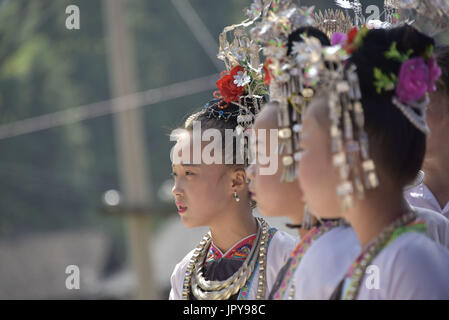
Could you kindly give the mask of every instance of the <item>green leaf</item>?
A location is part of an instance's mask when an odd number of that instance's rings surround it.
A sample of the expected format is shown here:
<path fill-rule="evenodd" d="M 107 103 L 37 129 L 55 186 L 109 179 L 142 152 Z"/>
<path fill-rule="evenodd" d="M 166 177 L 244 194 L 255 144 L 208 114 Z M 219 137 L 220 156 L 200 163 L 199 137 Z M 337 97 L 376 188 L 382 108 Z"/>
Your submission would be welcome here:
<path fill-rule="evenodd" d="M 432 57 L 434 53 L 434 46 L 432 45 L 430 45 L 426 48 L 425 57 L 423 58 L 428 59 L 432 58 Z"/>
<path fill-rule="evenodd" d="M 394 59 L 399 60 L 401 59 L 401 55 L 397 49 L 397 44 L 395 40 L 391 45 L 388 51 L 386 52 L 385 53 L 385 57 L 388 59 Z"/>
<path fill-rule="evenodd" d="M 397 48 L 397 44 L 395 40 L 391 45 L 388 51 L 387 50 L 384 54 L 387 59 L 392 59 L 402 63 L 409 59 L 409 58 L 413 52 L 413 49 L 409 49 L 406 54 L 401 54 Z"/>
<path fill-rule="evenodd" d="M 383 90 L 386 91 L 390 91 L 394 89 L 397 82 L 398 81 L 397 76 L 390 72 L 390 76 L 387 75 L 383 73 L 381 69 L 380 69 L 376 67 L 374 69 L 374 77 L 377 81 L 374 81 L 374 85 L 376 88 L 376 92 L 380 95 Z"/>

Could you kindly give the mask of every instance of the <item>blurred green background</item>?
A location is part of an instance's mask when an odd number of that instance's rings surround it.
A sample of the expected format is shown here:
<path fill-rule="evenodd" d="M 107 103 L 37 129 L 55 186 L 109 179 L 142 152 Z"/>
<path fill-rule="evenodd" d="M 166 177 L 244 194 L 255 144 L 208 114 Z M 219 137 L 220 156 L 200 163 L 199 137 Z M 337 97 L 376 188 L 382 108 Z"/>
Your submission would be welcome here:
<path fill-rule="evenodd" d="M 94 230 L 94 234 L 104 234 L 110 244 L 103 247 L 104 261 L 98 264 L 101 279 L 124 269 L 127 253 L 125 230 L 122 217 L 101 214 L 102 196 L 107 189 L 120 189 L 112 114 L 12 137 L 0 138 L 0 281 L 8 282 L 14 293 L 0 283 L 0 297 L 66 297 L 49 289 L 45 294 L 31 292 L 25 283 L 22 288 L 9 279 L 14 266 L 28 263 L 26 250 L 20 258 L 18 245 L 27 246 L 26 241 L 37 243 L 33 235 L 70 232 L 74 230 Z M 0 127 L 13 122 L 110 99 L 111 93 L 109 83 L 103 2 L 99 0 L 0 0 Z M 126 16 L 133 39 L 137 74 L 138 92 L 215 74 L 220 71 L 217 66 L 224 65 L 210 58 L 171 1 L 161 0 L 127 0 Z M 148 155 L 148 170 L 155 195 L 168 180 L 171 169 L 169 154 L 171 146 L 168 135 L 191 112 L 199 108 L 211 97 L 213 90 L 208 89 L 202 92 L 142 107 L 145 139 Z M 190 0 L 190 4 L 215 40 L 224 27 L 243 20 L 243 9 L 250 4 L 251 0 Z M 76 4 L 80 10 L 80 30 L 68 30 L 65 25 L 67 5 Z M 154 216 L 151 231 L 156 235 L 165 228 L 167 219 L 176 217 L 174 204 L 167 204 L 174 214 Z M 332 1 L 302 1 L 303 5 L 315 5 L 318 9 L 334 5 Z M 361 1 L 365 6 L 369 4 L 381 5 L 383 1 Z M 155 201 L 163 204 L 163 198 L 155 196 Z M 449 37 L 443 35 L 440 39 L 448 43 Z M 161 266 L 171 271 L 175 265 Z M 93 293 L 82 297 L 100 297 Z M 175 240 L 167 246 L 178 246 Z M 36 248 L 37 259 L 42 258 Z"/>

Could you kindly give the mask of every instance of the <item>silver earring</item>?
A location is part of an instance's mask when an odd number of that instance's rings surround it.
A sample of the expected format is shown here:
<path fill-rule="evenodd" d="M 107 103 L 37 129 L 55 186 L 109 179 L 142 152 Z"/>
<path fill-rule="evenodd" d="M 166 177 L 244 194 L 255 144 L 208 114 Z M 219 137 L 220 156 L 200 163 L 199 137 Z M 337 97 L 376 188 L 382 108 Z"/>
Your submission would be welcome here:
<path fill-rule="evenodd" d="M 239 202 L 240 200 L 240 198 L 238 196 L 236 191 L 235 190 L 233 196 L 236 202 Z"/>

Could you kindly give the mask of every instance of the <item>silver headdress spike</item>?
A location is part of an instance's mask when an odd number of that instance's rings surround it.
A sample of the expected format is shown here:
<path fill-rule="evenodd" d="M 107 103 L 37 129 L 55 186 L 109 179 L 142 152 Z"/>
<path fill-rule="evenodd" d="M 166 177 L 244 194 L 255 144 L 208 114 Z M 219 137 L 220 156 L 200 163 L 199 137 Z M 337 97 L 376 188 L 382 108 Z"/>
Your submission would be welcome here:
<path fill-rule="evenodd" d="M 236 129 L 238 133 L 242 133 L 246 129 L 254 122 L 255 115 L 259 112 L 262 105 L 264 95 L 268 94 L 267 89 L 263 81 L 263 74 L 262 65 L 259 58 L 261 47 L 256 41 L 252 40 L 249 33 L 249 28 L 260 18 L 265 14 L 272 0 L 256 0 L 246 11 L 247 19 L 238 24 L 225 27 L 223 31 L 219 36 L 219 51 L 217 57 L 224 62 L 226 69 L 222 74 L 222 77 L 217 84 L 220 89 L 213 94 L 217 99 L 221 99 L 220 104 L 220 110 L 209 108 L 211 115 L 220 117 L 225 119 L 236 115 L 235 107 L 231 112 L 227 107 L 231 104 L 238 107 L 237 120 L 238 125 Z M 241 94 L 229 97 L 225 91 L 221 89 L 219 83 L 226 77 L 227 82 L 232 77 L 230 86 L 234 86 L 234 90 L 240 90 Z M 210 107 L 206 105 L 206 110 Z"/>
<path fill-rule="evenodd" d="M 252 38 L 262 44 L 265 61 L 264 68 L 270 79 L 270 100 L 278 103 L 279 151 L 282 156 L 283 172 L 280 181 L 291 182 L 297 177 L 297 163 L 300 157 L 299 145 L 301 130 L 301 112 L 314 93 L 311 87 L 313 79 L 305 80 L 303 70 L 308 64 L 307 46 L 295 41 L 288 56 L 288 39 L 290 34 L 301 27 L 314 25 L 313 12 L 313 7 L 300 7 L 287 0 L 274 0 L 265 17 L 251 31 Z"/>
<path fill-rule="evenodd" d="M 320 11 L 314 15 L 315 27 L 316 27 L 327 35 L 330 40 L 333 34 L 337 32 L 347 34 L 354 25 L 352 18 L 341 10 L 327 9 L 324 12 Z"/>

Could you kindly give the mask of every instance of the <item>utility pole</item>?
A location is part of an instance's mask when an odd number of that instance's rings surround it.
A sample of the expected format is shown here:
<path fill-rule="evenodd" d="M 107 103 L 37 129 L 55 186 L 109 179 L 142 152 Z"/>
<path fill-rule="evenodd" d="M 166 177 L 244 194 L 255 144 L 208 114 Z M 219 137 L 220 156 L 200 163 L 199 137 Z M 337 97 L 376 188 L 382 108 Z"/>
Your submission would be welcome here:
<path fill-rule="evenodd" d="M 144 141 L 144 134 L 141 110 L 137 109 L 120 112 L 114 115 L 115 138 L 118 157 L 120 182 L 125 208 L 144 208 L 150 206 L 152 193 L 149 176 L 146 167 L 148 163 L 146 156 L 146 145 Z M 113 97 L 118 97 L 138 92 L 137 80 L 135 72 L 135 58 L 132 37 L 125 20 L 126 15 L 125 0 L 103 0 L 103 4 L 107 39 L 107 47 L 110 85 Z M 128 241 L 131 264 L 135 272 L 137 283 L 137 299 L 155 299 L 156 295 L 150 261 L 149 240 L 150 216 L 146 214 L 140 214 L 136 212 L 126 212 L 125 218 L 127 223 Z M 118 99 L 118 104 L 124 103 Z"/>

